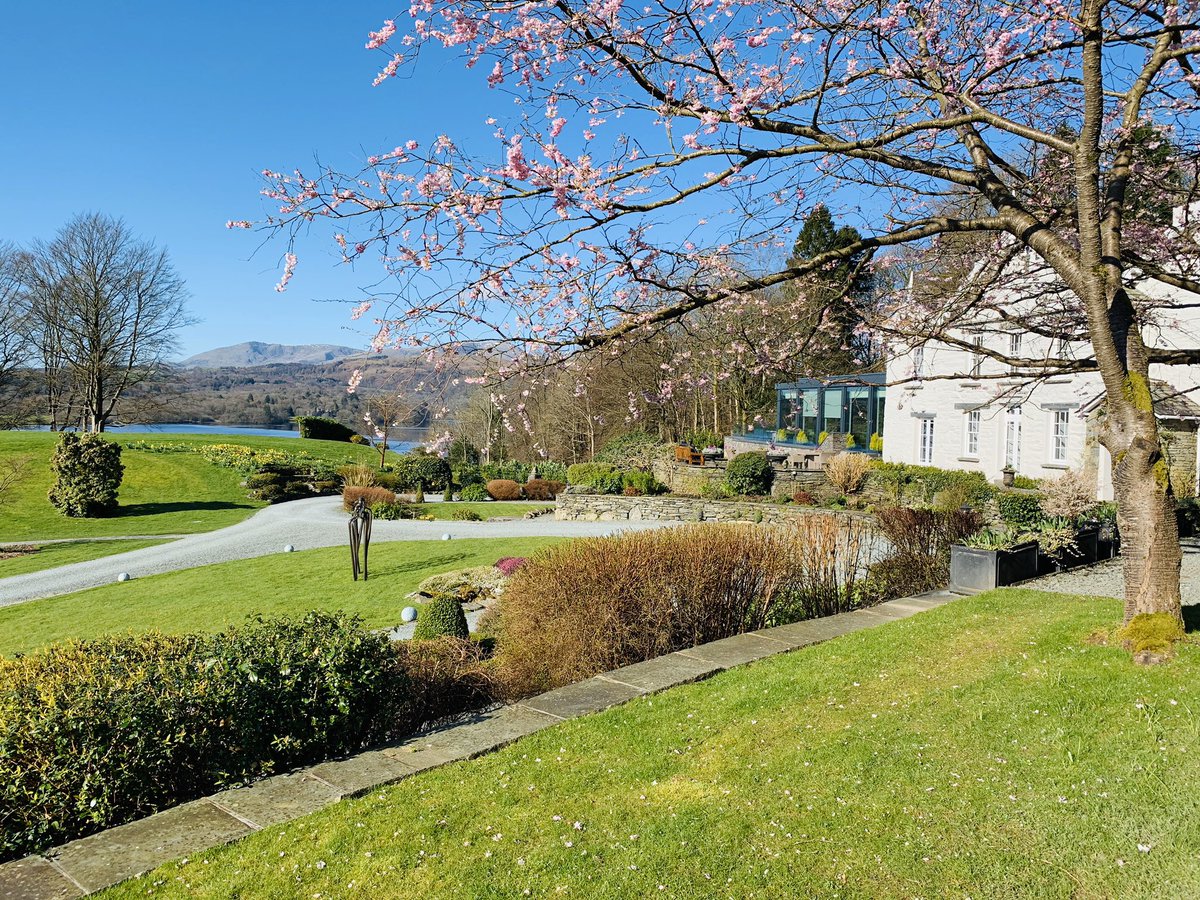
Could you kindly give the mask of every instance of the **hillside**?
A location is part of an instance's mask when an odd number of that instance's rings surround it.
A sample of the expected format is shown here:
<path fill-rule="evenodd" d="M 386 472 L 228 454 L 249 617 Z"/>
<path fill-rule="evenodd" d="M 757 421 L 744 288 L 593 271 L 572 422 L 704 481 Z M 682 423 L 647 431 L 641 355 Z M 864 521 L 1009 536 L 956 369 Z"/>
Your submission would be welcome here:
<path fill-rule="evenodd" d="M 290 345 L 252 341 L 248 341 L 199 353 L 185 359 L 179 365 L 184 368 L 250 367 L 273 364 L 317 364 L 330 362 L 363 353 L 361 349 L 342 345 L 322 344 Z"/>

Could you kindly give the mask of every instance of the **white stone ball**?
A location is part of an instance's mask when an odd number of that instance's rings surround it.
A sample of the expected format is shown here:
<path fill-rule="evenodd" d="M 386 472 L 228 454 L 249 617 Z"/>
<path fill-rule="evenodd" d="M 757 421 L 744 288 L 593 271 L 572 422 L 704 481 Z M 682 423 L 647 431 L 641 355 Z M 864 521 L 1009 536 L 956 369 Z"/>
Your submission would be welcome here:
<path fill-rule="evenodd" d="M 130 574 L 126 572 L 121 572 L 117 577 L 117 582 L 127 582 L 131 580 Z"/>
<path fill-rule="evenodd" d="M 417 609 L 412 606 L 405 606 L 401 612 L 401 618 L 404 623 L 410 623 L 416 620 L 418 613 Z"/>
<path fill-rule="evenodd" d="M 287 553 L 291 553 L 295 551 L 294 545 L 289 544 L 284 546 L 283 552 Z"/>
<path fill-rule="evenodd" d="M 451 535 L 449 533 L 445 533 L 441 536 L 441 540 L 445 541 L 449 541 L 451 539 Z"/>

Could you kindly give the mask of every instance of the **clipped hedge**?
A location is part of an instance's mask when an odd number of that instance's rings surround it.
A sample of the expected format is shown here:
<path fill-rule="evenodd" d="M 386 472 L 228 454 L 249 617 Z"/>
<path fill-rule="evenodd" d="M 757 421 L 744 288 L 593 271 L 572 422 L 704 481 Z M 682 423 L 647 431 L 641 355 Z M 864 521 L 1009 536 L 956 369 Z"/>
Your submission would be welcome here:
<path fill-rule="evenodd" d="M 445 460 L 435 455 L 415 452 L 403 455 L 393 460 L 390 467 L 400 490 L 414 490 L 420 486 L 423 490 L 441 491 L 452 482 L 452 472 L 450 464 Z"/>
<path fill-rule="evenodd" d="M 491 498 L 485 485 L 481 483 L 472 483 L 463 487 L 459 495 L 460 501 L 468 501 L 477 502 L 490 500 Z"/>
<path fill-rule="evenodd" d="M 895 502 L 933 504 L 939 494 L 953 495 L 960 503 L 947 502 L 946 506 L 955 506 L 965 502 L 976 507 L 984 506 L 997 492 L 997 488 L 988 482 L 984 473 L 978 471 L 950 470 L 929 466 L 912 465 L 904 463 L 875 461 L 867 477 L 867 484 L 878 489 Z"/>
<path fill-rule="evenodd" d="M 402 662 L 385 636 L 365 630 L 357 617 L 313 611 L 299 619 L 255 620 L 218 634 L 168 635 L 153 633 L 63 643 L 0 663 L 0 862 L 137 818 L 246 780 L 345 753 L 410 732 L 423 720 L 408 705 L 412 686 Z"/>
<path fill-rule="evenodd" d="M 1009 491 L 998 493 L 996 497 L 997 507 L 1001 518 L 1007 527 L 1015 531 L 1026 531 L 1040 525 L 1046 518 L 1039 495 Z"/>
<path fill-rule="evenodd" d="M 121 461 L 122 448 L 119 444 L 106 440 L 98 434 L 81 434 L 74 432 L 64 432 L 60 437 L 51 458 L 50 469 L 55 478 L 48 495 L 49 502 L 63 514 L 70 517 L 99 517 L 115 514 L 118 504 L 118 493 L 124 471 Z"/>
<path fill-rule="evenodd" d="M 420 608 L 416 622 L 413 635 L 413 641 L 423 641 L 446 637 L 464 640 L 469 636 L 467 623 L 461 603 L 458 598 L 446 593 L 439 593 Z"/>
<path fill-rule="evenodd" d="M 299 430 L 300 437 L 319 440 L 343 442 L 352 442 L 354 437 L 358 436 L 355 430 L 332 418 L 320 416 L 297 416 L 295 420 Z"/>

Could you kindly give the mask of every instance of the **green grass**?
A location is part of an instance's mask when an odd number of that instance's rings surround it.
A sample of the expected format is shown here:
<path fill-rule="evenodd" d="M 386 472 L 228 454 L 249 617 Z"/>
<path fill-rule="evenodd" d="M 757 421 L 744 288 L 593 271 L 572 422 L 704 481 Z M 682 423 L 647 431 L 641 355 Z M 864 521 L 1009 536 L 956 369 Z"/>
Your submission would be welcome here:
<path fill-rule="evenodd" d="M 374 461 L 379 457 L 373 449 L 344 443 L 292 438 L 125 434 L 108 436 L 126 447 L 122 459 L 126 469 L 119 497 L 120 509 L 115 517 L 99 519 L 73 519 L 60 515 L 49 503 L 46 495 L 53 481 L 48 465 L 57 436 L 46 432 L 0 432 L 0 464 L 12 458 L 28 462 L 24 476 L 7 492 L 0 513 L 0 541 L 36 541 L 40 539 L 136 535 L 184 534 L 208 531 L 239 522 L 265 504 L 247 499 L 240 472 L 214 465 L 195 453 L 158 453 L 128 448 L 129 444 L 145 440 L 153 444 L 194 445 L 226 443 L 303 452 L 338 464 L 351 460 Z"/>
<path fill-rule="evenodd" d="M 1175 661 L 1149 670 L 1133 666 L 1126 651 L 1087 644 L 1088 633 L 1119 620 L 1118 602 L 1009 589 L 958 601 L 932 612 L 755 664 L 539 733 L 483 758 L 435 770 L 218 849 L 164 867 L 110 891 L 107 897 L 441 897 L 580 896 L 592 898 L 825 897 L 1183 897 L 1200 893 L 1200 647 L 1184 645 Z"/>
<path fill-rule="evenodd" d="M 343 610 L 361 615 L 371 628 L 399 624 L 400 610 L 409 603 L 404 598 L 428 575 L 474 565 L 489 565 L 502 556 L 525 556 L 562 538 L 491 538 L 444 541 L 380 542 L 370 548 L 370 581 L 352 581 L 347 548 L 336 547 L 222 563 L 106 585 L 81 592 L 0 608 L 0 654 L 10 655 L 69 638 L 87 638 L 113 632 L 157 630 L 168 632 L 215 631 L 257 613 L 270 616 L 299 614 L 312 609 Z"/>
<path fill-rule="evenodd" d="M 73 563 L 92 560 L 107 556 L 166 543 L 162 540 L 132 540 L 86 541 L 37 545 L 37 552 L 24 554 L 7 559 L 0 559 L 0 578 L 30 573 Z"/>

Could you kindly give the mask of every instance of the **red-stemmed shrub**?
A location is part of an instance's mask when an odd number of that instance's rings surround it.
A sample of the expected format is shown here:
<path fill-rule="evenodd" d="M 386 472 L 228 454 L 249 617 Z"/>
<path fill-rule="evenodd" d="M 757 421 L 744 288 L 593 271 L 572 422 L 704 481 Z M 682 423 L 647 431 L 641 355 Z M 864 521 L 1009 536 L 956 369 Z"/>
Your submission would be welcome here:
<path fill-rule="evenodd" d="M 524 494 L 526 499 L 537 501 L 553 501 L 556 497 L 566 486 L 561 482 L 545 479 L 531 479 L 524 485 Z"/>

